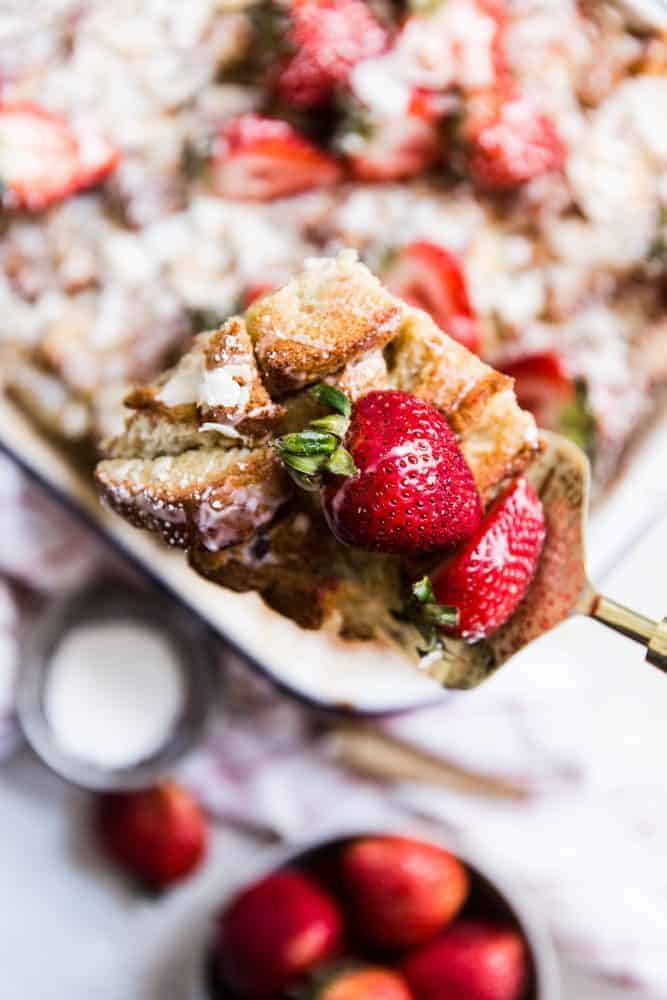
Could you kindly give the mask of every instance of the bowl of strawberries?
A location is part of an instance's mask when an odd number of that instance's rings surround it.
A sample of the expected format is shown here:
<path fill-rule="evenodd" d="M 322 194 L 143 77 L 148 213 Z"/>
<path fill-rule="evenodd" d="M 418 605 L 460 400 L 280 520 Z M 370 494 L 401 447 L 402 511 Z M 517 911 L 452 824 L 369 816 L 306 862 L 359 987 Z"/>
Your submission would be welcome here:
<path fill-rule="evenodd" d="M 371 832 L 333 838 L 295 853 L 228 899 L 217 913 L 207 955 L 205 996 L 212 1000 L 557 1000 L 560 994 L 553 948 L 540 921 L 527 906 L 478 865 L 434 838 Z"/>

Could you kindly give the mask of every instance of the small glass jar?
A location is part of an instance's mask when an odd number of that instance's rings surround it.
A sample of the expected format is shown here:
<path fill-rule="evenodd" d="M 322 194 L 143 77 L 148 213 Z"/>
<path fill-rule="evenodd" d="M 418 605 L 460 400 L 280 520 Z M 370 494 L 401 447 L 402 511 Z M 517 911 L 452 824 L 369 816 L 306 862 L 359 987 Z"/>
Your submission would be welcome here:
<path fill-rule="evenodd" d="M 106 580 L 83 588 L 48 606 L 35 623 L 24 645 L 17 694 L 17 710 L 20 723 L 30 745 L 47 766 L 67 780 L 79 786 L 102 791 L 127 790 L 148 786 L 174 767 L 202 738 L 212 694 L 214 651 L 212 635 L 207 627 L 167 595 L 156 590 L 141 588 L 124 579 L 119 581 Z M 119 622 L 131 622 L 152 628 L 172 646 L 177 664 L 182 673 L 183 705 L 164 742 L 155 752 L 138 762 L 127 766 L 106 767 L 71 754 L 62 747 L 52 729 L 45 711 L 45 691 L 50 668 L 57 648 L 69 630 L 84 625 Z"/>

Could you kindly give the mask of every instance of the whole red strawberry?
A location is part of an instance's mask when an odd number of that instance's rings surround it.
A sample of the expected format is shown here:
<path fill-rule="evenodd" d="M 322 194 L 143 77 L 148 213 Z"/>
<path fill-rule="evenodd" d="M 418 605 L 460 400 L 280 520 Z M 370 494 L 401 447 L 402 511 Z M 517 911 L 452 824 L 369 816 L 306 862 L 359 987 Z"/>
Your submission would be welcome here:
<path fill-rule="evenodd" d="M 492 112 L 467 124 L 470 149 L 469 170 L 474 183 L 481 188 L 492 191 L 511 191 L 528 181 L 548 172 L 562 169 L 565 158 L 565 147 L 551 119 L 540 112 L 530 100 L 520 95 L 514 95 L 507 99 L 500 99 Z"/>
<path fill-rule="evenodd" d="M 250 113 L 246 113 L 229 120 L 217 134 L 208 168 L 209 182 L 213 192 L 222 197 L 253 201 L 262 201 L 290 195 L 313 188 L 335 184 L 341 177 L 342 171 L 337 162 L 302 135 L 287 122 Z"/>
<path fill-rule="evenodd" d="M 403 247 L 392 255 L 384 276 L 385 283 L 390 290 L 410 304 L 427 311 L 439 327 L 470 350 L 477 353 L 480 346 L 480 329 L 478 319 L 469 298 L 465 276 L 460 263 L 452 254 L 436 244 L 426 241 L 416 241 Z"/>
<path fill-rule="evenodd" d="M 309 877 L 294 869 L 285 869 L 274 873 L 240 893 L 220 915 L 216 948 L 217 960 L 223 981 L 243 997 L 255 1000 L 274 1000 L 283 990 L 320 963 L 336 957 L 340 953 L 342 934 L 342 921 L 336 902 Z"/>
<path fill-rule="evenodd" d="M 387 45 L 387 35 L 367 4 L 361 0 L 295 0 L 291 6 L 291 24 L 287 38 L 295 52 L 281 71 L 278 81 L 278 94 L 287 104 L 300 109 L 312 108 L 327 101 L 336 86 L 345 83 L 353 66 L 361 60 L 380 53 Z"/>
<path fill-rule="evenodd" d="M 412 1000 L 412 995 L 402 975 L 394 970 L 377 966 L 349 966 L 316 975 L 313 982 L 297 995 L 300 1000 Z"/>
<path fill-rule="evenodd" d="M 345 443 L 358 470 L 353 476 L 335 476 L 325 483 L 322 494 L 324 512 L 333 533 L 341 541 L 364 549 L 407 555 L 441 549 L 470 537 L 479 523 L 481 515 L 480 499 L 471 472 L 445 419 L 433 406 L 405 392 L 388 390 L 370 392 L 355 405 Z"/>
<path fill-rule="evenodd" d="M 381 836 L 363 839 L 355 842 L 345 850 L 342 861 L 343 878 L 359 928 L 365 937 L 376 945 L 389 948 L 402 948 L 419 944 L 431 938 L 456 916 L 466 899 L 469 886 L 466 869 L 453 855 L 438 846 L 406 838 Z"/>
<path fill-rule="evenodd" d="M 481 521 L 481 501 L 471 472 L 443 415 L 431 405 L 405 392 L 394 390 L 372 391 L 355 404 L 353 412 L 349 401 L 340 391 L 324 384 L 310 391 L 339 412 L 312 422 L 304 432 L 287 434 L 274 444 L 288 469 L 299 484 L 311 489 L 321 486 L 323 509 L 331 530 L 339 541 L 371 551 L 409 555 L 437 550 L 461 542 L 473 533 Z"/>
<path fill-rule="evenodd" d="M 208 837 L 207 823 L 201 808 L 189 792 L 172 781 L 166 781 L 154 787 L 134 792 L 106 794 L 100 796 L 97 802 L 96 827 L 103 848 L 111 858 L 143 883 L 158 889 L 167 887 L 187 876 L 199 865 L 205 854 Z"/>
<path fill-rule="evenodd" d="M 522 477 L 516 480 L 495 503 L 475 533 L 459 552 L 441 564 L 430 577 L 437 603 L 456 607 L 460 613 L 458 626 L 444 630 L 472 641 L 485 637 L 499 628 L 514 612 L 522 600 L 534 575 L 545 538 L 545 520 L 541 502 L 532 484 Z"/>
<path fill-rule="evenodd" d="M 447 928 L 442 935 L 413 953 L 403 962 L 403 971 L 417 1000 L 521 1000 L 525 995 L 528 977 L 528 963 L 524 941 L 518 931 L 480 921 L 462 920 Z"/>

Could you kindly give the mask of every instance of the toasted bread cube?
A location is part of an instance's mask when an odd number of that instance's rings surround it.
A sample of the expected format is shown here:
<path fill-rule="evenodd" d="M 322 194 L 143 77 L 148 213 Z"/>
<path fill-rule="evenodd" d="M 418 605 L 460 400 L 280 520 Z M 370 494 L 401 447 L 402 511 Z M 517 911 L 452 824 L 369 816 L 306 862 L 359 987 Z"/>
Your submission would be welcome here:
<path fill-rule="evenodd" d="M 149 384 L 135 388 L 125 399 L 126 406 L 135 411 L 128 419 L 125 431 L 105 445 L 104 452 L 111 457 L 155 457 L 162 454 L 176 454 L 187 449 L 237 446 L 240 438 L 263 438 L 282 415 L 282 408 L 272 402 L 260 379 L 251 342 L 242 319 L 234 316 L 216 330 L 197 335 L 191 348 L 175 365 Z"/>
<path fill-rule="evenodd" d="M 398 331 L 403 313 L 403 305 L 385 290 L 378 279 L 347 250 L 334 259 L 318 259 L 307 262 L 305 270 L 280 290 L 261 298 L 247 310 L 246 321 L 266 386 L 271 395 L 280 395 L 294 391 L 338 371 L 351 361 L 374 348 L 383 347 Z"/>
<path fill-rule="evenodd" d="M 389 347 L 389 378 L 394 387 L 410 392 L 440 409 L 459 436 L 461 446 L 485 505 L 493 499 L 500 483 L 509 476 L 518 473 L 531 461 L 538 449 L 538 434 L 533 416 L 519 407 L 510 378 L 496 371 L 437 327 L 427 314 L 417 309 L 409 309 L 399 334 Z"/>
<path fill-rule="evenodd" d="M 251 536 L 271 518 L 289 495 L 290 489 L 286 474 L 271 448 L 251 450 L 239 449 L 190 450 L 178 455 L 166 455 L 156 458 L 109 459 L 97 464 L 96 481 L 101 495 L 110 507 L 134 525 L 159 533 L 171 545 L 185 547 L 196 542 L 209 549 L 217 549 L 236 544 Z"/>

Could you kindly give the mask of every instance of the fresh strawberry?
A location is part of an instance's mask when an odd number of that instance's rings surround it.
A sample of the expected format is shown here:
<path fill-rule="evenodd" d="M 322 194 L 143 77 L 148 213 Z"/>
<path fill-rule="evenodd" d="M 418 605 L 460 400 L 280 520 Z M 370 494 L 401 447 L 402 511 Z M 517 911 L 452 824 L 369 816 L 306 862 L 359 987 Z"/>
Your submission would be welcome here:
<path fill-rule="evenodd" d="M 79 146 L 78 188 L 90 187 L 103 181 L 118 165 L 120 158 L 120 151 L 108 139 L 96 134 L 76 132 Z"/>
<path fill-rule="evenodd" d="M 469 298 L 463 269 L 457 259 L 442 247 L 428 241 L 418 241 L 405 246 L 391 255 L 389 264 L 383 276 L 385 283 L 390 290 L 410 304 L 419 307 L 429 313 L 438 326 L 474 353 L 480 348 L 480 330 L 478 320 Z"/>
<path fill-rule="evenodd" d="M 565 147 L 551 119 L 540 112 L 528 98 L 515 94 L 507 99 L 491 100 L 491 109 L 480 115 L 473 114 L 465 129 L 469 143 L 469 170 L 474 183 L 482 189 L 501 192 L 514 190 L 524 183 L 548 172 L 561 170 L 565 159 Z"/>
<path fill-rule="evenodd" d="M 330 98 L 335 87 L 345 83 L 353 66 L 361 60 L 380 53 L 387 45 L 387 34 L 376 19 L 367 3 L 357 0 L 294 0 L 291 7 L 291 25 L 288 31 L 288 40 L 295 52 L 280 73 L 278 80 L 278 95 L 290 106 L 301 109 L 313 108 L 325 102 Z"/>
<path fill-rule="evenodd" d="M 495 503 L 475 533 L 460 551 L 441 564 L 430 577 L 437 603 L 456 607 L 459 612 L 458 627 L 444 629 L 472 642 L 494 632 L 513 614 L 525 595 L 536 569 L 545 538 L 545 520 L 541 502 L 533 486 L 524 478 L 518 478 Z"/>
<path fill-rule="evenodd" d="M 207 822 L 198 804 L 187 791 L 171 780 L 154 787 L 134 792 L 101 795 L 97 802 L 96 825 L 101 844 L 109 856 L 143 883 L 159 889 L 167 887 L 188 875 L 199 865 L 205 854 L 208 837 Z"/>
<path fill-rule="evenodd" d="M 341 949 L 342 921 L 336 902 L 309 877 L 294 869 L 285 869 L 274 873 L 241 892 L 221 914 L 219 919 L 216 949 L 217 960 L 223 981 L 242 996 L 254 1000 L 274 1000 L 289 986 L 320 963 L 337 957 Z"/>
<path fill-rule="evenodd" d="M 419 112 L 394 118 L 382 118 L 372 121 L 354 121 L 350 128 L 344 129 L 338 143 L 354 176 L 361 180 L 385 182 L 410 178 L 431 168 L 440 158 L 442 150 L 442 140 L 438 124 L 422 105 L 418 104 Z"/>
<path fill-rule="evenodd" d="M 244 310 L 248 308 L 253 302 L 272 291 L 274 286 L 269 283 L 259 283 L 248 285 L 244 291 L 242 297 L 242 305 Z"/>
<path fill-rule="evenodd" d="M 382 947 L 401 948 L 418 945 L 434 936 L 458 914 L 468 894 L 468 878 L 465 868 L 453 855 L 438 846 L 406 838 L 381 836 L 358 840 L 345 850 L 342 860 L 343 879 L 361 932 L 372 943 Z"/>
<path fill-rule="evenodd" d="M 323 509 L 329 525 L 339 541 L 371 551 L 409 555 L 438 550 L 465 540 L 476 530 L 481 518 L 481 502 L 471 472 L 462 455 L 455 436 L 441 413 L 428 403 L 404 392 L 392 390 L 372 391 L 357 402 L 352 413 L 348 399 L 336 389 L 325 385 L 312 390 L 318 398 L 337 409 L 339 413 L 313 421 L 304 432 L 284 435 L 275 444 L 289 471 L 305 486 L 321 486 Z"/>
<path fill-rule="evenodd" d="M 78 187 L 79 156 L 76 139 L 67 122 L 59 116 L 32 104 L 8 104 L 0 107 L 0 178 L 3 188 L 2 201 L 6 207 L 38 211 L 67 196 Z"/>
<path fill-rule="evenodd" d="M 0 181 L 3 187 L 2 202 L 5 207 L 39 211 L 77 191 L 97 183 L 115 167 L 119 158 L 118 150 L 101 137 L 87 132 L 85 136 L 76 134 L 65 119 L 34 104 L 19 103 L 0 105 Z"/>
<path fill-rule="evenodd" d="M 249 113 L 230 120 L 222 127 L 215 141 L 210 168 L 210 181 L 212 190 L 221 197 L 263 201 L 294 194 L 308 189 L 335 184 L 341 177 L 341 169 L 335 160 L 323 152 L 286 122 Z"/>
<path fill-rule="evenodd" d="M 349 966 L 316 975 L 313 982 L 298 994 L 298 1000 L 412 1000 L 412 995 L 402 975 L 394 970 L 377 966 Z"/>
<path fill-rule="evenodd" d="M 528 963 L 524 941 L 516 930 L 480 921 L 463 920 L 447 928 L 442 935 L 410 955 L 403 964 L 403 971 L 417 1000 L 521 1000 L 525 995 L 528 978 Z"/>
<path fill-rule="evenodd" d="M 564 358 L 556 350 L 548 350 L 543 352 L 528 354 L 505 366 L 503 370 L 515 380 L 514 390 L 521 407 L 532 412 L 539 426 L 566 434 L 585 450 L 591 452 L 595 434 L 595 421 L 588 404 L 585 386 L 572 375 Z"/>

